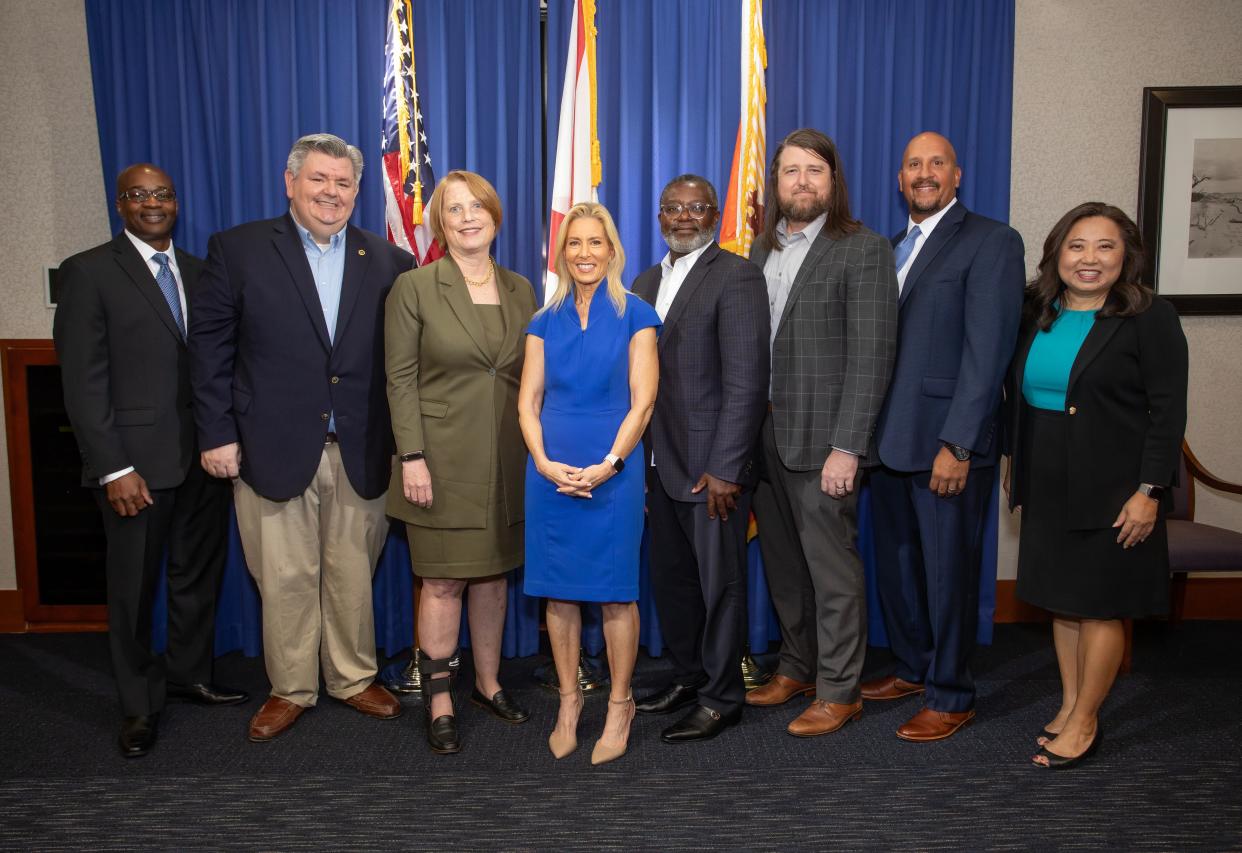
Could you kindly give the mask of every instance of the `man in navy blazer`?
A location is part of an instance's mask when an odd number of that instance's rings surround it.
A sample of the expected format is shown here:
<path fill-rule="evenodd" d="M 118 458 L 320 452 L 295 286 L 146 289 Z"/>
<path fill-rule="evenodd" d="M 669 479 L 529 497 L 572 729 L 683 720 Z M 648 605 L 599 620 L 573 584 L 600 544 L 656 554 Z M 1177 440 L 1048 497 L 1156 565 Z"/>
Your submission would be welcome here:
<path fill-rule="evenodd" d="M 925 707 L 896 731 L 899 738 L 918 742 L 946 739 L 974 717 L 975 686 L 968 666 L 977 630 L 978 588 L 984 522 L 992 496 L 999 451 L 998 420 L 1004 376 L 1015 346 L 1024 290 L 1024 248 L 1019 234 L 1007 225 L 969 212 L 955 197 L 962 174 L 951 142 L 934 132 L 915 136 L 906 147 L 897 181 L 909 207 L 908 229 L 893 238 L 899 285 L 899 324 L 896 365 L 876 430 L 880 464 L 871 478 L 880 600 L 897 669 L 893 675 L 864 683 L 861 694 L 867 700 L 888 700 L 925 692 Z"/>
<path fill-rule="evenodd" d="M 349 225 L 363 165 L 359 149 L 328 133 L 299 138 L 289 154 L 285 182 L 291 208 L 285 216 L 242 225 L 211 237 L 206 268 L 192 306 L 189 344 L 202 466 L 214 476 L 235 478 L 234 497 L 243 550 L 262 597 L 264 653 L 272 694 L 250 723 L 249 739 L 264 742 L 287 730 L 317 700 L 321 661 L 328 694 L 369 715 L 387 720 L 400 714 L 398 701 L 377 684 L 371 577 L 388 529 L 383 503 L 391 471 L 393 446 L 385 388 L 383 336 L 383 303 L 395 277 L 413 266 L 412 256 L 377 236 Z"/>

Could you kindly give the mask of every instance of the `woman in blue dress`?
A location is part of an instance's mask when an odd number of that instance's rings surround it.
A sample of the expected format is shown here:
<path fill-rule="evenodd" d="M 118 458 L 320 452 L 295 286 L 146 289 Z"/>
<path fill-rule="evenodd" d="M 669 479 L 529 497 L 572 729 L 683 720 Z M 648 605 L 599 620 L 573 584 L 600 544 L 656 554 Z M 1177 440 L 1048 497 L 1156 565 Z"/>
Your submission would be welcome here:
<path fill-rule="evenodd" d="M 658 381 L 656 330 L 661 323 L 653 308 L 624 289 L 620 280 L 625 258 L 612 217 L 601 204 L 585 203 L 572 207 L 560 225 L 555 248 L 558 289 L 529 325 L 519 399 L 519 422 L 530 453 L 526 482 L 526 595 L 547 597 L 546 621 L 561 690 L 558 720 L 548 743 L 555 757 L 563 758 L 575 750 L 583 697 L 577 685 L 581 626 L 580 602 L 600 602 L 611 678 L 611 692 L 604 730 L 591 755 L 595 765 L 624 755 L 635 710 L 630 685 L 637 654 L 639 622 L 637 607 L 639 552 L 643 524 L 644 488 L 641 441 L 653 408 Z"/>

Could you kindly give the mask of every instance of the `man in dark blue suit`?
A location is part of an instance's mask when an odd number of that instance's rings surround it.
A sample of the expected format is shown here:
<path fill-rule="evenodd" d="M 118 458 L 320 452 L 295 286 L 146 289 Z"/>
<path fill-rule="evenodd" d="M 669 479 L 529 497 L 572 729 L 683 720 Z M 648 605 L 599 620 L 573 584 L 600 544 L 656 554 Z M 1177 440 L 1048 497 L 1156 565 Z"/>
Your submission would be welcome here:
<path fill-rule="evenodd" d="M 909 207 L 908 229 L 893 238 L 899 286 L 899 328 L 895 371 L 876 427 L 880 466 L 871 476 L 880 601 L 897 668 L 895 674 L 862 684 L 862 696 L 869 700 L 888 700 L 925 692 L 925 707 L 896 731 L 899 738 L 919 742 L 946 739 L 974 717 L 975 688 L 968 664 L 975 642 L 983 529 L 993 490 L 999 449 L 998 418 L 1004 376 L 1015 346 L 1024 289 L 1024 248 L 1019 234 L 1007 225 L 969 212 L 955 197 L 962 174 L 951 142 L 934 132 L 914 136 L 906 148 L 897 181 Z"/>
<path fill-rule="evenodd" d="M 242 225 L 211 237 L 206 268 L 191 307 L 189 345 L 202 466 L 213 476 L 235 478 L 234 497 L 243 550 L 263 600 L 263 641 L 272 695 L 250 722 L 249 739 L 266 742 L 289 728 L 317 700 L 321 662 L 328 694 L 380 720 L 399 716 L 400 703 L 377 683 L 371 577 L 388 529 L 383 505 L 392 465 L 393 443 L 385 390 L 383 320 L 385 298 L 396 276 L 412 267 L 413 256 L 378 237 L 349 225 L 363 166 L 359 149 L 328 133 L 299 138 L 289 154 L 285 182 L 291 208 L 285 216 Z"/>

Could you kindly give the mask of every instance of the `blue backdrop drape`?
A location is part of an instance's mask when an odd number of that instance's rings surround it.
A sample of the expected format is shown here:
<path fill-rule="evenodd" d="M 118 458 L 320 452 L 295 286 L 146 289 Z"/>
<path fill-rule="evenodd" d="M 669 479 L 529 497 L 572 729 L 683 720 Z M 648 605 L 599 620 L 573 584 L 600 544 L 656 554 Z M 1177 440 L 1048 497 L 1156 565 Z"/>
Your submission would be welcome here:
<path fill-rule="evenodd" d="M 327 130 L 358 144 L 369 161 L 354 219 L 359 226 L 383 233 L 383 206 L 378 163 L 385 0 L 84 0 L 105 185 L 128 163 L 152 159 L 176 178 L 181 202 L 177 244 L 201 255 L 212 231 L 286 210 L 282 174 L 289 144 L 302 133 Z M 907 139 L 920 130 L 937 129 L 955 142 L 963 171 L 962 202 L 978 212 L 1004 220 L 1008 216 L 1014 0 L 770 0 L 765 6 L 769 152 L 790 129 L 810 125 L 828 132 L 840 146 L 855 215 L 883 234 L 904 228 L 906 212 L 896 188 L 897 161 Z M 712 179 L 723 197 L 738 117 L 740 0 L 601 0 L 597 13 L 598 121 L 603 163 L 600 199 L 614 212 L 629 259 L 627 283 L 666 251 L 654 217 L 659 188 L 673 175 L 690 170 Z M 546 35 L 546 124 L 540 120 L 544 90 L 538 0 L 414 0 L 415 50 L 430 150 L 437 173 L 460 166 L 491 178 L 506 208 L 495 250 L 499 261 L 538 283 L 543 266 L 544 196 L 552 180 L 542 137 L 555 138 L 572 0 L 549 0 Z M 409 556 L 401 535 L 393 535 L 376 575 L 378 643 L 391 654 L 411 644 Z M 248 582 L 234 531 L 217 633 L 217 650 L 259 653 L 257 598 Z M 525 655 L 537 648 L 536 604 L 512 589 L 504 653 Z M 752 544 L 750 641 L 757 650 L 776 638 L 756 547 Z M 979 638 L 990 640 L 997 529 L 995 514 L 987 524 Z M 656 654 L 662 645 L 646 591 L 644 558 L 644 643 Z M 859 547 L 871 565 L 872 528 L 864 500 Z M 885 642 L 871 584 L 871 642 Z M 598 646 L 598 625 L 588 622 L 588 640 Z"/>
<path fill-rule="evenodd" d="M 938 130 L 954 141 L 964 176 L 959 199 L 973 210 L 1003 221 L 1008 219 L 1014 11 L 1013 0 L 773 0 L 763 4 L 767 58 L 767 131 L 769 155 L 788 132 L 809 125 L 830 134 L 841 151 L 854 215 L 887 236 L 904 229 L 907 213 L 895 182 L 901 154 L 910 137 L 923 130 Z M 738 120 L 739 100 L 740 0 L 627 0 L 623 3 L 600 2 L 597 9 L 598 127 L 603 168 L 598 197 L 614 215 L 627 256 L 627 283 L 665 254 L 655 215 L 659 192 L 668 178 L 691 171 L 713 180 L 723 200 Z M 549 0 L 547 29 L 548 133 L 555 138 L 573 0 Z M 997 502 L 994 497 L 986 530 L 980 601 L 979 640 L 990 643 L 995 597 Z M 873 549 L 868 496 L 864 491 L 859 545 L 868 568 L 869 641 L 887 645 L 873 580 Z M 757 645 L 759 608 L 752 606 L 751 641 Z"/>

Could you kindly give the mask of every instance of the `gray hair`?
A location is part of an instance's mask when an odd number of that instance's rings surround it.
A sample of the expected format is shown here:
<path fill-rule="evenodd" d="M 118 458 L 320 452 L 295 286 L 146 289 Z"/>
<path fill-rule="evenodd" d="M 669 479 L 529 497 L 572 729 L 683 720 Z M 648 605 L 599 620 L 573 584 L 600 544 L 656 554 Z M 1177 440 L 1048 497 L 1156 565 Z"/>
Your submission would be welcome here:
<path fill-rule="evenodd" d="M 303 136 L 294 143 L 287 160 L 287 170 L 296 177 L 300 171 L 309 153 L 313 151 L 321 153 L 333 158 L 348 158 L 352 164 L 356 184 L 360 182 L 364 164 L 361 151 L 338 136 L 326 133 L 317 133 Z"/>
<path fill-rule="evenodd" d="M 666 184 L 660 194 L 659 201 L 661 205 L 669 191 L 676 185 L 687 183 L 692 183 L 700 185 L 705 189 L 709 202 L 713 207 L 718 209 L 718 198 L 716 190 L 712 183 L 706 178 L 696 174 L 687 173 L 675 177 Z"/>

